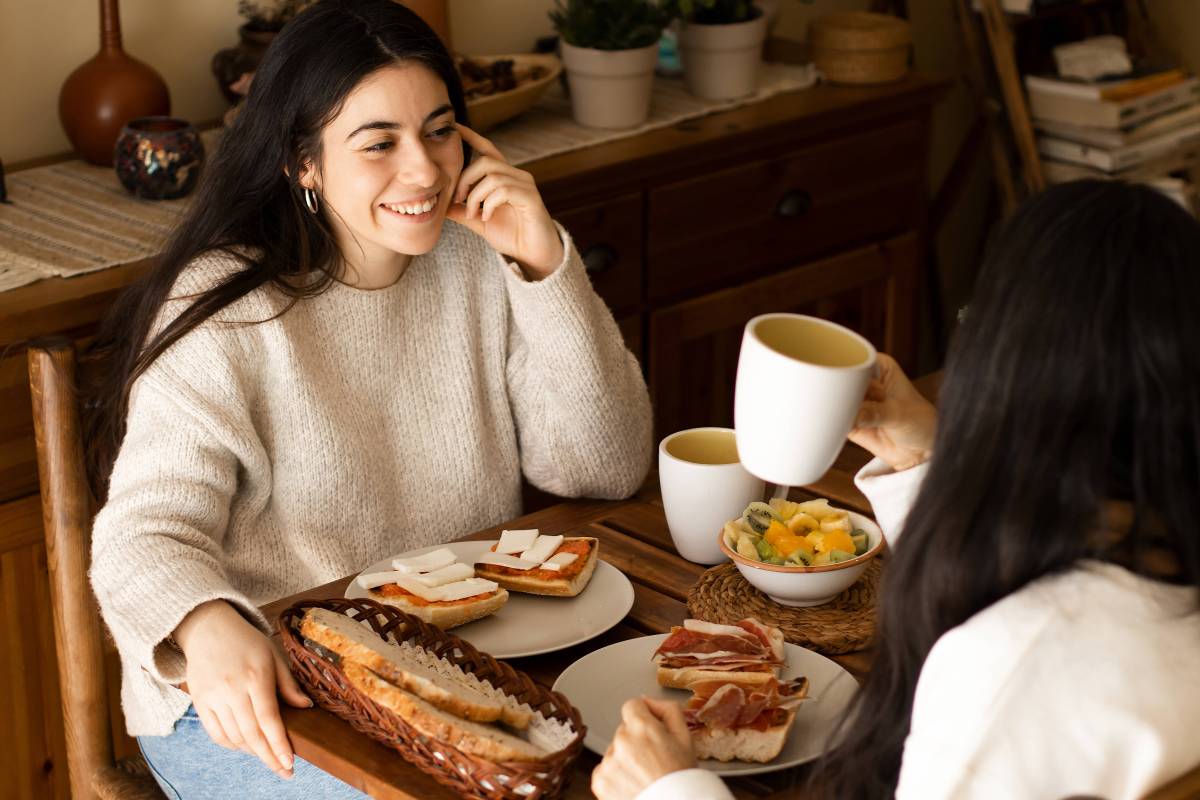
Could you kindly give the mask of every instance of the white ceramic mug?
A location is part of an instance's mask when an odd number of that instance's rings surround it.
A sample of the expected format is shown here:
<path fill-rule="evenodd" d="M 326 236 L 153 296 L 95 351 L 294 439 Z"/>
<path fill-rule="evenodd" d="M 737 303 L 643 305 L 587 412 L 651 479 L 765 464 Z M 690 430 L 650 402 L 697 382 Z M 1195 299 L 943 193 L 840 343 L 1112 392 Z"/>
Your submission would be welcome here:
<path fill-rule="evenodd" d="M 735 425 L 740 462 L 747 470 L 768 482 L 788 486 L 802 486 L 819 480 L 833 463 L 843 447 L 877 364 L 876 350 L 863 336 L 827 320 L 797 314 L 775 313 L 754 317 L 745 326 L 737 373 L 735 396 Z"/>
<path fill-rule="evenodd" d="M 749 503 L 763 499 L 765 483 L 748 472 L 738 461 L 738 449 L 734 431 L 728 428 L 709 427 L 684 430 L 665 437 L 659 445 L 659 476 L 661 493 L 671 537 L 680 555 L 690 561 L 703 564 L 716 564 L 727 560 L 720 547 L 717 535 L 727 521 L 738 518 Z"/>

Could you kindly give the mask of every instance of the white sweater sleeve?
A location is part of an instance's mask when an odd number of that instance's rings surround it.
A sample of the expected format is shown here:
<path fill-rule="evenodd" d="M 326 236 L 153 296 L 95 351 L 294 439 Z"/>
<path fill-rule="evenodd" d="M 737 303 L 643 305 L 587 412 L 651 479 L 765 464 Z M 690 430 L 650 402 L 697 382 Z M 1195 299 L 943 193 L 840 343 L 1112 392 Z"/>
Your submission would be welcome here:
<path fill-rule="evenodd" d="M 646 475 L 652 456 L 650 402 L 638 361 L 626 348 L 612 314 L 592 289 L 581 259 L 566 231 L 559 226 L 565 260 L 552 275 L 538 282 L 526 282 L 504 263 L 512 314 L 506 373 L 520 445 L 522 471 L 535 486 L 560 496 L 627 497 L 637 490 Z"/>
<path fill-rule="evenodd" d="M 863 467 L 855 476 L 855 483 L 868 499 L 882 531 L 890 546 L 894 546 L 902 531 L 905 520 L 928 470 L 928 462 L 900 472 L 895 472 L 879 458 L 875 458 Z"/>
<path fill-rule="evenodd" d="M 733 800 L 734 796 L 719 777 L 715 773 L 699 768 L 693 768 L 669 773 L 648 786 L 639 793 L 634 800 L 701 800 Z"/>
<path fill-rule="evenodd" d="M 93 522 L 91 580 L 102 614 L 120 651 L 159 680 L 172 684 L 184 680 L 184 663 L 181 652 L 167 640 L 184 615 L 207 600 L 225 599 L 265 632 L 270 629 L 252 601 L 233 588 L 222 566 L 222 542 L 229 522 L 231 502 L 237 485 L 239 465 L 253 449 L 246 431 L 244 398 L 233 397 L 240 391 L 232 360 L 220 357 L 220 346 L 208 330 L 193 330 L 158 359 L 134 385 L 127 417 L 127 432 L 111 475 L 108 500 Z M 203 355 L 207 369 L 199 371 L 185 369 L 188 360 Z M 183 374 L 204 376 L 185 381 Z"/>

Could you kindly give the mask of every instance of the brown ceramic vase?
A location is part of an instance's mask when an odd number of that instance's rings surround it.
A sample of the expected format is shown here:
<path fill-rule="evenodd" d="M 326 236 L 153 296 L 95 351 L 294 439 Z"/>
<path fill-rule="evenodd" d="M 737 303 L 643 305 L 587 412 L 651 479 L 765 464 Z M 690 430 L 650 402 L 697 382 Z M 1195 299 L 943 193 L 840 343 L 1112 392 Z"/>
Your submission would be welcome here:
<path fill-rule="evenodd" d="M 132 118 L 170 114 L 169 90 L 162 78 L 153 68 L 127 55 L 122 48 L 118 0 L 100 0 L 101 46 L 99 53 L 70 74 L 60 90 L 59 113 L 63 127 L 74 148 L 89 163 L 105 166 L 112 166 L 114 147 L 124 125 Z"/>

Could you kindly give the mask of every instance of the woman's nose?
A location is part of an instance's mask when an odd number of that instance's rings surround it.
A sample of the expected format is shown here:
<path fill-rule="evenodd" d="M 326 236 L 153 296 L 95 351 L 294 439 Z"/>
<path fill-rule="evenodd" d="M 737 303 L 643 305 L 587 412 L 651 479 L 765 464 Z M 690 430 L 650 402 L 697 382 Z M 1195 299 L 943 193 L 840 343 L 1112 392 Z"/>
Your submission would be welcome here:
<path fill-rule="evenodd" d="M 410 186 L 430 187 L 436 183 L 439 172 L 438 165 L 430 156 L 423 142 L 410 144 L 406 149 L 400 162 L 396 177 L 398 181 Z"/>

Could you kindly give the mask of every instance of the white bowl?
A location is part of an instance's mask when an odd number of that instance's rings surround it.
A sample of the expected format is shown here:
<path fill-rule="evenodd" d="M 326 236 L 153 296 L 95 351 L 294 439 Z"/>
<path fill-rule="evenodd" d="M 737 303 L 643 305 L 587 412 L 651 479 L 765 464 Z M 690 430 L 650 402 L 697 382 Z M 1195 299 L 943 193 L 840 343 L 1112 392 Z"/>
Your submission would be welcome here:
<path fill-rule="evenodd" d="M 884 539 L 879 526 L 868 518 L 854 512 L 848 512 L 853 528 L 864 530 L 868 537 L 869 547 L 864 554 L 848 561 L 820 566 L 780 566 L 749 559 L 730 549 L 724 540 L 724 531 L 718 534 L 721 550 L 732 559 L 744 578 L 774 601 L 787 606 L 800 607 L 815 606 L 828 602 L 854 584 L 862 574 L 870 561 L 882 550 Z"/>

